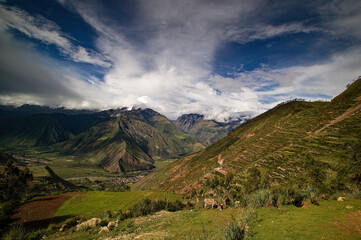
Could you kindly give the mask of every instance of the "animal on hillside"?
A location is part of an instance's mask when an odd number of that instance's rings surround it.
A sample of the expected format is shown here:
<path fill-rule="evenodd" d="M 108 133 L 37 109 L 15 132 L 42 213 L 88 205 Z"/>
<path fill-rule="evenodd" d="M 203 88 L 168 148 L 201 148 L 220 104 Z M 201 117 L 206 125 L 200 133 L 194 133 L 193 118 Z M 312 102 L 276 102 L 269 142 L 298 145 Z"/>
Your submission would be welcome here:
<path fill-rule="evenodd" d="M 230 203 L 231 201 L 229 197 L 225 197 L 221 200 L 223 201 L 222 205 L 222 209 L 226 209 L 229 205 L 230 207 Z"/>
<path fill-rule="evenodd" d="M 204 208 L 207 209 L 208 209 L 208 206 L 211 206 L 211 209 L 214 209 L 214 207 L 217 207 L 221 209 L 221 206 L 215 199 L 211 198 L 205 198 L 204 201 Z"/>

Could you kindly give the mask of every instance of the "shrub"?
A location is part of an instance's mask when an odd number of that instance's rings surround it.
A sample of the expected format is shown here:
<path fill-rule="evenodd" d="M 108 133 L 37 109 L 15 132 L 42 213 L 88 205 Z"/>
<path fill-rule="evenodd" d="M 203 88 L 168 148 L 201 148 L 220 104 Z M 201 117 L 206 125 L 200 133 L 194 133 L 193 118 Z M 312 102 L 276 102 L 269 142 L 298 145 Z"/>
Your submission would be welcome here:
<path fill-rule="evenodd" d="M 172 212 L 173 212 L 181 210 L 185 208 L 185 205 L 179 200 L 174 201 L 176 202 L 168 202 L 166 206 L 165 210 Z"/>
<path fill-rule="evenodd" d="M 260 189 L 248 195 L 246 199 L 248 205 L 255 207 L 270 206 L 274 204 L 273 201 L 273 195 L 271 190 L 265 189 Z"/>
<path fill-rule="evenodd" d="M 20 240 L 27 240 L 29 239 L 29 235 L 23 227 L 19 226 L 13 226 L 15 227 L 11 227 L 7 233 L 5 233 L 2 239 L 5 240 L 15 240 L 13 239 Z"/>
<path fill-rule="evenodd" d="M 259 189 L 261 185 L 262 178 L 261 177 L 261 173 L 257 168 L 253 167 L 249 169 L 248 170 L 247 172 L 248 174 L 245 185 L 246 190 L 248 193 L 253 192 Z"/>
<path fill-rule="evenodd" d="M 102 219 L 100 223 L 100 227 L 101 225 L 103 227 L 108 225 L 108 221 L 104 219 Z"/>
<path fill-rule="evenodd" d="M 258 216 L 255 208 L 251 207 L 247 207 L 246 209 L 245 207 L 243 214 L 241 215 L 241 219 L 240 219 L 243 225 L 245 226 L 249 223 L 248 222 L 257 220 Z"/>
<path fill-rule="evenodd" d="M 1 203 L 0 206 L 0 235 L 3 229 L 5 229 L 6 225 L 7 225 L 7 221 L 16 205 L 16 202 L 14 201 L 6 201 L 8 202 Z"/>
<path fill-rule="evenodd" d="M 104 212 L 103 213 L 103 218 L 110 219 L 112 217 L 112 213 L 110 211 L 106 211 Z"/>
<path fill-rule="evenodd" d="M 129 214 L 123 214 L 121 211 L 119 218 L 121 219 L 125 219 L 131 217 L 135 217 L 148 215 L 161 210 L 165 210 L 173 212 L 184 209 L 187 206 L 184 204 L 179 200 L 178 200 L 174 202 L 170 202 L 166 200 L 151 200 L 147 198 L 141 202 L 136 204 L 129 210 Z"/>
<path fill-rule="evenodd" d="M 72 218 L 68 218 L 65 222 L 65 224 L 69 226 L 70 227 L 76 226 L 78 223 L 78 218 L 74 217 Z"/>
<path fill-rule="evenodd" d="M 27 167 L 23 170 L 21 170 L 15 166 L 12 161 L 8 161 L 8 162 L 4 170 L 0 175 L 0 202 L 6 201 L 19 200 L 27 193 L 29 183 L 33 180 L 33 176 Z"/>
<path fill-rule="evenodd" d="M 227 227 L 224 232 L 223 235 L 223 239 L 226 240 L 240 240 L 245 238 L 245 229 L 240 227 L 239 226 L 236 221 L 232 221 Z"/>

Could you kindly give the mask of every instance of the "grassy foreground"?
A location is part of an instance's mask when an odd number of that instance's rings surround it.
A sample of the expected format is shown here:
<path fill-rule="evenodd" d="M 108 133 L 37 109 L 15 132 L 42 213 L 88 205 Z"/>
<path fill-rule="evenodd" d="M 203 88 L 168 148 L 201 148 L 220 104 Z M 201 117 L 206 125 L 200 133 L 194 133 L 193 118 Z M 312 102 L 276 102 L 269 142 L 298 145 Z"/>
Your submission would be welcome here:
<path fill-rule="evenodd" d="M 116 212 L 128 210 L 145 199 L 174 201 L 181 200 L 181 196 L 173 193 L 156 191 L 129 191 L 125 192 L 88 192 L 83 196 L 76 196 L 66 201 L 52 217 L 59 219 L 66 219 L 62 222 L 52 223 L 47 229 L 39 230 L 39 236 L 44 236 L 48 239 L 106 239 L 110 240 L 151 239 L 228 239 L 224 237 L 228 226 L 234 221 L 240 226 L 246 222 L 248 226 L 245 239 L 291 239 L 295 240 L 322 239 L 339 239 L 343 240 L 361 239 L 361 200 L 348 199 L 343 202 L 332 200 L 319 200 L 319 206 L 312 205 L 309 201 L 304 208 L 299 208 L 292 205 L 285 205 L 278 207 L 263 207 L 256 210 L 230 207 L 222 211 L 202 209 L 201 204 L 174 212 L 162 210 L 149 215 L 124 219 L 120 219 Z M 119 220 L 119 225 L 110 229 L 110 232 L 103 232 L 99 233 L 101 226 L 92 227 L 79 231 L 75 231 L 75 225 L 63 232 L 59 232 L 60 226 L 71 219 L 80 218 L 84 221 L 94 217 L 100 218 L 107 222 Z M 43 203 L 46 208 L 46 202 Z"/>
<path fill-rule="evenodd" d="M 361 239 L 361 200 L 347 200 L 343 202 L 332 200 L 319 200 L 320 207 L 309 203 L 305 208 L 299 208 L 292 205 L 284 205 L 279 208 L 271 207 L 264 207 L 257 209 L 255 214 L 248 223 L 248 239 Z M 215 210 L 206 210 L 196 207 L 195 208 L 174 212 L 161 211 L 151 215 L 127 219 L 119 222 L 119 226 L 108 233 L 98 233 L 100 227 L 84 232 L 77 232 L 71 231 L 53 235 L 51 239 L 97 239 L 101 238 L 118 239 L 221 239 L 228 225 L 233 221 L 241 223 L 245 213 L 244 209 L 238 208 L 229 208 L 223 211 Z M 85 196 L 75 197 L 69 200 L 56 212 L 55 217 L 71 215 L 84 217 L 88 220 L 92 217 L 103 217 L 105 211 L 115 212 L 121 210 L 125 211 L 145 198 L 157 200 L 165 199 L 172 200 L 182 199 L 179 195 L 157 191 L 131 191 L 129 192 L 88 192 Z"/>
<path fill-rule="evenodd" d="M 281 239 L 285 240 L 298 239 L 333 239 L 344 240 L 361 239 L 361 200 L 349 200 L 342 202 L 332 201 L 319 201 L 320 206 L 310 205 L 305 208 L 298 208 L 292 205 L 287 205 L 277 208 L 264 207 L 257 210 L 257 220 L 250 223 L 250 228 L 254 233 L 252 239 Z M 349 209 L 345 206 L 353 206 Z"/>

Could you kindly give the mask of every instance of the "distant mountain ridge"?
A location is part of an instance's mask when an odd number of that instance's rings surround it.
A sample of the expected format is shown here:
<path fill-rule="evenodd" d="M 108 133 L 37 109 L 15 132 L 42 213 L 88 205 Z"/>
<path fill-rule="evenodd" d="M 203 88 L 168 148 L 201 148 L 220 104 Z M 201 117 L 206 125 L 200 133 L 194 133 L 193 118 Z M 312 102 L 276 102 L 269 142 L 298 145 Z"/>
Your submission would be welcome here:
<path fill-rule="evenodd" d="M 166 117 L 151 109 L 134 109 L 128 110 L 127 108 L 113 109 L 99 112 L 95 111 L 70 110 L 58 109 L 51 109 L 47 107 L 31 106 L 26 106 L 18 108 L 1 107 L 0 113 L 2 117 L 0 121 L 0 143 L 2 147 L 48 147 L 58 152 L 75 155 L 85 158 L 111 172 L 119 172 L 152 169 L 154 161 L 174 159 L 200 150 L 205 147 L 194 137 L 186 134 L 173 125 Z M 34 109 L 35 114 L 30 113 Z"/>
<path fill-rule="evenodd" d="M 30 115 L 12 116 L 7 118 L 3 118 L 0 122 L 0 143 L 4 146 L 45 146 L 60 142 L 65 141 L 74 136 L 101 122 L 106 121 L 109 117 L 97 114 L 90 114 L 68 115 L 61 113 L 54 113 L 50 114 L 38 114 Z"/>
<path fill-rule="evenodd" d="M 70 154 L 77 154 L 88 158 L 93 162 L 112 172 L 120 172 L 149 169 L 153 168 L 154 160 L 176 158 L 205 148 L 195 138 L 183 133 L 179 130 L 164 116 L 150 109 L 136 109 L 138 110 L 125 111 L 118 113 L 117 117 L 94 126 L 88 130 L 64 142 L 57 145 L 57 149 L 64 151 Z"/>
<path fill-rule="evenodd" d="M 41 106 L 35 105 L 25 104 L 18 107 L 10 106 L 0 105 L 0 116 L 5 117 L 25 116 L 29 115 L 40 114 L 49 114 L 58 113 L 70 115 L 89 114 L 100 112 L 101 111 L 95 110 L 87 110 L 67 109 L 62 107 L 60 108 L 53 108 L 46 106 Z M 7 114 L 2 115 L 2 112 Z"/>
<path fill-rule="evenodd" d="M 205 119 L 204 115 L 194 114 L 184 114 L 177 119 L 174 124 L 181 129 L 186 133 L 196 137 L 200 139 L 203 144 L 209 145 L 222 138 L 226 136 L 228 132 L 229 132 L 236 127 L 250 118 L 245 116 L 236 120 L 231 120 L 227 122 L 218 122 L 215 120 L 211 120 Z"/>

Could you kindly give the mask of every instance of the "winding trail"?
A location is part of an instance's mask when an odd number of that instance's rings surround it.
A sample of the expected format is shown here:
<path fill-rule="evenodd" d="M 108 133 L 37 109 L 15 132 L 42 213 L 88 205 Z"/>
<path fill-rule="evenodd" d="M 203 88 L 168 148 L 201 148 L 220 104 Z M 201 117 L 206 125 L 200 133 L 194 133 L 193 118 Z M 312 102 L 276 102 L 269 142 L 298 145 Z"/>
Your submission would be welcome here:
<path fill-rule="evenodd" d="M 316 130 L 314 134 L 318 134 L 319 133 L 328 127 L 333 125 L 351 116 L 357 112 L 361 110 L 361 103 L 354 107 L 352 107 L 350 108 L 343 113 L 343 114 L 331 121 L 327 124 L 321 128 L 317 130 Z"/>

